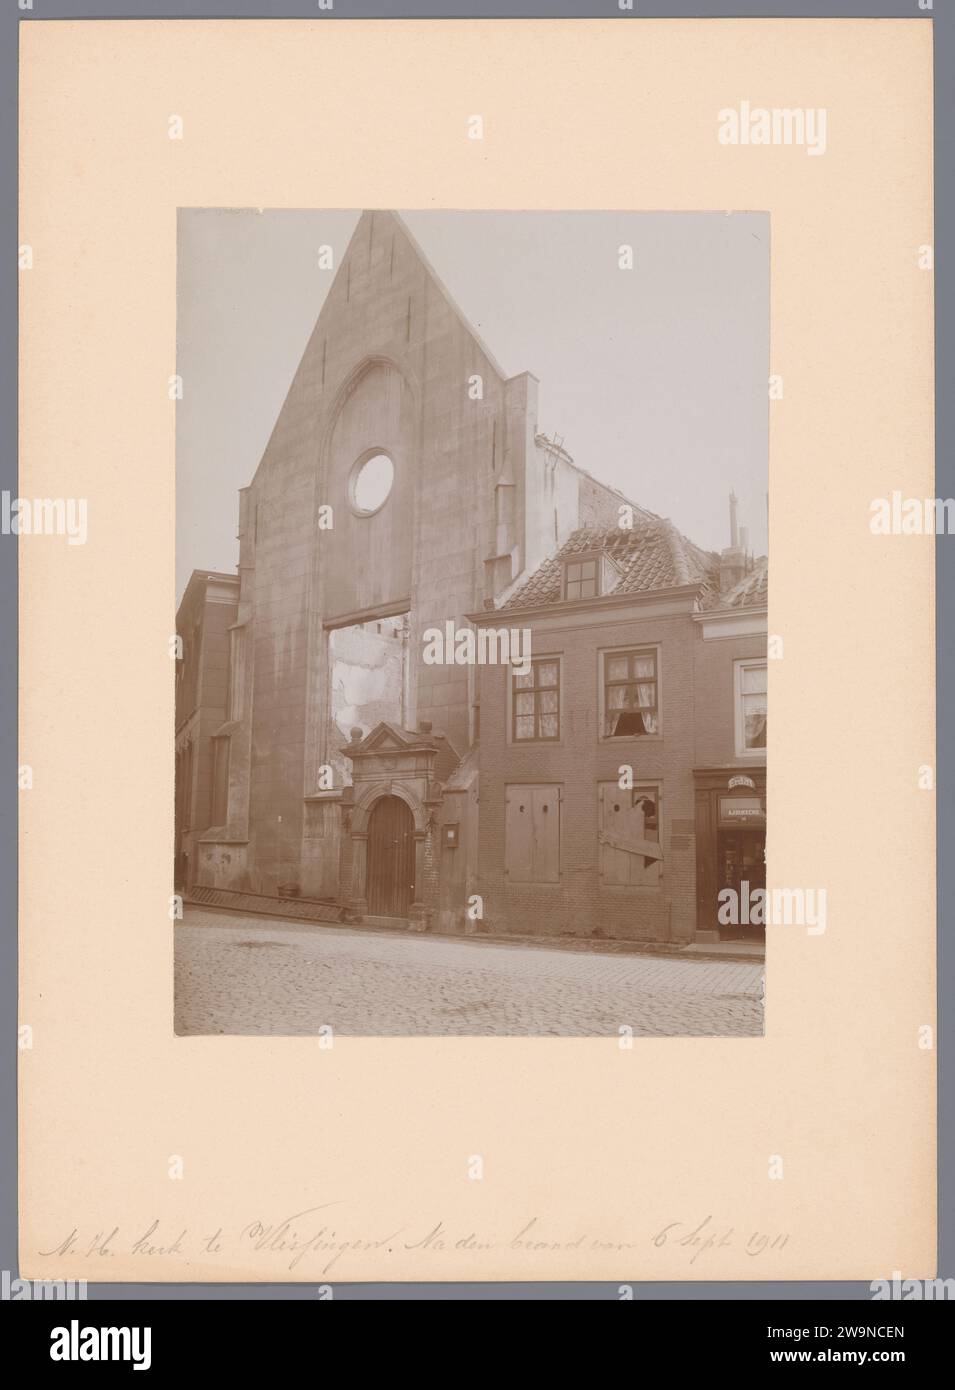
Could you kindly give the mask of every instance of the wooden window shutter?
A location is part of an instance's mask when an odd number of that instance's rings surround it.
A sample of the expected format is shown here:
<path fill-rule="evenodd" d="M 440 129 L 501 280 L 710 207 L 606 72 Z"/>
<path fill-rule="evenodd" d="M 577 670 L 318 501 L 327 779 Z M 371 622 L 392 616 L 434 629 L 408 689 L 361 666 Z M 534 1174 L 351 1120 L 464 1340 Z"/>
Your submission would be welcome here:
<path fill-rule="evenodd" d="M 560 877 L 560 833 L 561 789 L 555 785 L 509 786 L 506 795 L 505 837 L 505 873 L 509 882 L 557 883 Z"/>
<path fill-rule="evenodd" d="M 533 855 L 532 851 L 533 833 L 533 814 L 532 787 L 510 786 L 506 794 L 505 839 L 505 873 L 510 882 L 533 882 Z"/>
<path fill-rule="evenodd" d="M 555 786 L 541 786 L 533 789 L 533 866 L 535 882 L 558 882 L 560 875 L 559 849 L 560 845 L 560 801 L 559 788 Z"/>

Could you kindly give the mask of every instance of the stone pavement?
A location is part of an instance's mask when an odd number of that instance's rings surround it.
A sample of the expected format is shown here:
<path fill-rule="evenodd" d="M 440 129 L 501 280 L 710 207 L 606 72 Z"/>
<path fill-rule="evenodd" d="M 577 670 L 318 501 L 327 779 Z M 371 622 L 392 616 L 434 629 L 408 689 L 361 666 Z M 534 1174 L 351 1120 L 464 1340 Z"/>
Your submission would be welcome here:
<path fill-rule="evenodd" d="M 636 1036 L 758 1036 L 762 1035 L 761 963 L 674 959 L 670 956 L 602 954 L 358 928 L 317 926 L 191 909 L 175 930 L 175 1013 L 177 1034 L 312 1035 L 325 1024 L 341 1035 L 478 1035 L 617 1036 L 624 1025 Z"/>

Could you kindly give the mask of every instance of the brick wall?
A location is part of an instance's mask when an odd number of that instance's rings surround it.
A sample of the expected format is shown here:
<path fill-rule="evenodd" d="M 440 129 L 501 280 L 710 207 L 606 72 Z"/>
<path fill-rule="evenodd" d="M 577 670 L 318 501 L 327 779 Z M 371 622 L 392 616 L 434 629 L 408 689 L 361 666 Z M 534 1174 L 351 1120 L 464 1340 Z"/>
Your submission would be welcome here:
<path fill-rule="evenodd" d="M 199 719 L 193 829 L 202 831 L 211 825 L 213 781 L 213 753 L 212 736 L 228 717 L 230 646 L 229 629 L 236 617 L 236 605 L 207 601 L 203 607 L 200 648 Z"/>
<path fill-rule="evenodd" d="M 743 767 L 766 759 L 737 758 L 735 747 L 735 707 L 734 664 L 736 660 L 765 657 L 767 649 L 766 633 L 703 641 L 699 632 L 695 646 L 694 683 L 699 694 L 696 704 L 695 731 L 695 762 L 698 767 L 739 765 Z"/>
<path fill-rule="evenodd" d="M 507 742 L 507 673 L 500 667 L 483 668 L 481 675 L 479 882 L 489 929 L 524 934 L 598 936 L 665 941 L 691 938 L 695 927 L 694 790 L 694 650 L 699 636 L 689 615 L 631 621 L 602 621 L 553 631 L 533 630 L 534 656 L 562 655 L 560 744 L 524 744 Z M 602 886 L 599 881 L 598 826 L 598 783 L 617 779 L 621 765 L 632 765 L 635 786 L 645 781 L 661 783 L 660 836 L 664 856 L 660 888 Z M 598 658 L 602 647 L 660 647 L 661 736 L 603 741 L 599 739 Z M 505 874 L 505 796 L 507 784 L 561 783 L 562 787 L 560 877 L 558 884 L 508 884 Z"/>
<path fill-rule="evenodd" d="M 186 778 L 188 786 L 176 788 L 177 823 L 176 828 L 177 880 L 181 882 L 184 870 L 179 856 L 188 855 L 188 877 L 190 884 L 201 875 L 203 860 L 199 837 L 211 824 L 213 797 L 214 758 L 212 736 L 228 718 L 230 674 L 230 629 L 237 615 L 238 583 L 223 576 L 207 576 L 194 574 L 177 614 L 177 631 L 184 641 L 183 673 L 177 682 L 176 713 L 178 755 L 176 764 L 177 778 Z M 236 598 L 229 600 L 230 590 Z"/>

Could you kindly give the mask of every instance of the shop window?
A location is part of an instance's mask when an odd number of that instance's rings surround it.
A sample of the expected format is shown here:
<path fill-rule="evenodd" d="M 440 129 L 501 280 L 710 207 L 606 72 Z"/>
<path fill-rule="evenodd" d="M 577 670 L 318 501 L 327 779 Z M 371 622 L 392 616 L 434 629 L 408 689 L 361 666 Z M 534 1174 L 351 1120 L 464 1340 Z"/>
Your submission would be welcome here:
<path fill-rule="evenodd" d="M 506 790 L 505 839 L 505 875 L 509 883 L 558 883 L 560 876 L 560 827 L 561 789 L 557 784 L 544 785 L 509 785 Z"/>
<path fill-rule="evenodd" d="M 604 652 L 602 656 L 602 736 L 606 738 L 639 737 L 659 734 L 659 665 L 657 649 L 648 649 Z"/>
<path fill-rule="evenodd" d="M 560 738 L 560 660 L 557 656 L 533 660 L 527 673 L 511 672 L 511 737 L 513 742 L 554 741 Z"/>
<path fill-rule="evenodd" d="M 660 788 L 651 784 L 621 790 L 617 782 L 603 782 L 598 785 L 598 813 L 599 881 L 602 886 L 658 887 L 661 879 L 662 853 L 660 834 Z"/>
<path fill-rule="evenodd" d="M 735 696 L 736 756 L 765 756 L 767 731 L 767 664 L 765 660 L 749 661 L 737 661 L 735 665 Z"/>

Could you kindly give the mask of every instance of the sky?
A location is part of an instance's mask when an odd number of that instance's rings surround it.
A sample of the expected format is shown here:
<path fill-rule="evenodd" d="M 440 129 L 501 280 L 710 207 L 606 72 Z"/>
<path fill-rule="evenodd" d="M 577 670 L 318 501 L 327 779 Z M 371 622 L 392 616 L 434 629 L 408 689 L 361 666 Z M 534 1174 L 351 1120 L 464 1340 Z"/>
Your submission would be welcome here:
<path fill-rule="evenodd" d="M 729 544 L 727 493 L 734 488 L 753 551 L 765 554 L 767 513 L 769 329 L 769 215 L 750 212 L 424 212 L 400 213 L 437 274 L 507 376 L 530 370 L 539 380 L 539 429 L 560 440 L 577 464 L 639 504 L 669 519 L 695 543 L 715 551 Z M 183 397 L 177 404 L 177 602 L 193 569 L 234 570 L 237 562 L 238 489 L 251 481 L 335 273 L 319 266 L 319 247 L 330 244 L 339 267 L 359 211 L 184 209 L 179 214 L 177 278 L 177 371 L 183 381 Z M 633 270 L 620 270 L 618 248 L 633 247 Z"/>

